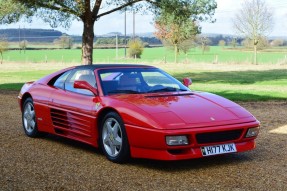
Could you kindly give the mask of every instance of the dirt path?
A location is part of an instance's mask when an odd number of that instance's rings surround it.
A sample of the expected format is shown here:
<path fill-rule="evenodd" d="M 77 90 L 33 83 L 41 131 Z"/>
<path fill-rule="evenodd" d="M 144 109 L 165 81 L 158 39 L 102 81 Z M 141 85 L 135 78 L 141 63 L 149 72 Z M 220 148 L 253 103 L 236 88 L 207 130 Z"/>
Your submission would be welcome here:
<path fill-rule="evenodd" d="M 0 90 L 0 97 L 0 190 L 124 190 L 241 190 L 287 190 L 287 102 L 240 103 L 256 116 L 262 123 L 260 135 L 257 140 L 257 149 L 250 152 L 193 160 L 173 162 L 166 162 L 134 159 L 128 164 L 120 165 L 109 162 L 98 150 L 83 144 L 53 136 L 49 136 L 42 138 L 32 139 L 25 136 L 22 130 L 20 111 L 17 102 L 17 92 L 4 92 Z"/>

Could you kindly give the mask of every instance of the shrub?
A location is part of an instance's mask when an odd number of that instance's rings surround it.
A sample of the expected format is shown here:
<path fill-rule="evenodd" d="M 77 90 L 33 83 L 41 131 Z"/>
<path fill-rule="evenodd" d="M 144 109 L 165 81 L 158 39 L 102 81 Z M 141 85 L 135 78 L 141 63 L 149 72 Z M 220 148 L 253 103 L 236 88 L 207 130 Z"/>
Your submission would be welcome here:
<path fill-rule="evenodd" d="M 278 46 L 283 46 L 284 42 L 284 40 L 282 39 L 276 39 L 271 42 L 271 46 L 277 47 Z"/>
<path fill-rule="evenodd" d="M 224 47 L 226 44 L 225 40 L 220 40 L 218 44 L 219 46 Z"/>
<path fill-rule="evenodd" d="M 130 40 L 128 44 L 129 49 L 128 50 L 129 57 L 134 58 L 141 58 L 142 53 L 144 49 L 144 45 L 142 41 L 140 39 L 136 39 L 134 40 Z"/>

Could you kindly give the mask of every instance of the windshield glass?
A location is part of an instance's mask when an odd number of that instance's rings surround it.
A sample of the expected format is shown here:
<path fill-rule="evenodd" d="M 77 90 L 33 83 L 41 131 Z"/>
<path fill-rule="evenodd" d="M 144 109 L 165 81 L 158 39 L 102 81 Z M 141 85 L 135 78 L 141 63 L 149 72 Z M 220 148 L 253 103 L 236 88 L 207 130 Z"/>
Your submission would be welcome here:
<path fill-rule="evenodd" d="M 177 80 L 168 74 L 159 69 L 155 68 L 118 68 L 114 69 L 103 69 L 98 71 L 101 82 L 102 88 L 104 92 L 104 95 L 119 94 L 135 94 L 146 93 L 167 92 L 171 92 L 188 91 L 190 90 Z"/>

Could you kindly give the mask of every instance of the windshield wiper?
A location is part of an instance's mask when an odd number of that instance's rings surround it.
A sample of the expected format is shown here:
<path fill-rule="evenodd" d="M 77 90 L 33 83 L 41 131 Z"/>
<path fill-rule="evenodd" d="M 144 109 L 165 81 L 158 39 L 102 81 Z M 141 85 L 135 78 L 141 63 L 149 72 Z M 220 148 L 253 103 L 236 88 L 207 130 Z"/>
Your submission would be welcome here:
<path fill-rule="evenodd" d="M 132 90 L 112 90 L 114 91 L 109 91 L 108 94 L 139 94 L 140 92 Z"/>
<path fill-rule="evenodd" d="M 184 91 L 188 91 L 184 89 L 180 89 L 172 87 L 164 87 L 166 88 L 162 88 L 148 91 L 148 93 L 164 92 L 173 92 Z"/>

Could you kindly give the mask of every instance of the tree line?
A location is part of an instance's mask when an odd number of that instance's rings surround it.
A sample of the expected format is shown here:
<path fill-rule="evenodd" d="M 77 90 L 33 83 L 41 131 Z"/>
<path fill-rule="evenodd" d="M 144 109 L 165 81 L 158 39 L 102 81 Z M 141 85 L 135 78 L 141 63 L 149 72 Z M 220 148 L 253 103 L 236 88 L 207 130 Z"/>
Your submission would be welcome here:
<path fill-rule="evenodd" d="M 60 31 L 52 29 L 32 29 L 24 28 L 20 28 L 18 29 L 0 29 L 0 36 L 5 36 L 9 42 L 15 42 L 19 41 L 26 40 L 30 42 L 52 42 L 57 38 L 58 38 L 64 34 Z"/>
<path fill-rule="evenodd" d="M 173 14 L 180 19 L 181 18 L 193 18 L 194 22 L 198 21 L 199 22 L 207 20 L 212 17 L 217 6 L 216 0 L 163 0 L 92 0 L 49 0 L 45 1 L 39 0 L 6 0 L 4 1 L 0 1 L 0 24 L 14 23 L 24 18 L 28 20 L 31 20 L 35 18 L 39 18 L 48 23 L 53 28 L 60 26 L 68 28 L 71 25 L 72 21 L 77 19 L 83 23 L 82 48 L 82 60 L 83 64 L 92 64 L 93 62 L 94 25 L 96 21 L 105 16 L 118 11 L 122 11 L 143 12 L 148 11 L 152 13 L 157 17 L 161 15 L 166 15 Z M 101 8 L 105 6 L 105 10 Z"/>
<path fill-rule="evenodd" d="M 164 0 L 90 0 L 49 0 L 45 1 L 39 0 L 6 0 L 0 2 L 0 23 L 6 24 L 16 22 L 22 19 L 32 20 L 37 17 L 50 24 L 51 28 L 60 26 L 68 28 L 73 20 L 77 19 L 83 22 L 82 49 L 82 62 L 85 64 L 92 64 L 93 54 L 93 50 L 95 39 L 94 30 L 94 23 L 102 17 L 117 11 L 122 11 L 142 12 L 149 11 L 154 14 L 154 22 L 156 30 L 155 36 L 162 41 L 163 45 L 173 48 L 175 56 L 175 62 L 177 62 L 177 55 L 181 52 L 185 53 L 191 48 L 199 44 L 202 47 L 203 53 L 208 50 L 208 44 L 213 43 L 210 39 L 203 35 L 199 35 L 201 32 L 200 22 L 217 22 L 213 18 L 217 4 L 215 0 Z M 248 47 L 252 46 L 254 53 L 254 59 L 253 63 L 257 64 L 257 51 L 260 45 L 268 44 L 266 38 L 274 26 L 273 13 L 269 6 L 265 2 L 265 0 L 251 0 L 243 2 L 241 7 L 233 19 L 233 27 L 237 33 L 245 39 L 240 42 Z M 56 42 L 62 42 L 71 43 L 70 37 L 60 37 Z M 233 38 L 230 43 L 235 47 L 239 39 Z M 221 38 L 218 43 L 222 45 L 229 43 Z M 271 43 L 273 44 L 282 44 L 279 40 Z M 100 8 L 104 6 L 105 10 Z M 142 42 L 138 43 L 142 46 Z"/>

